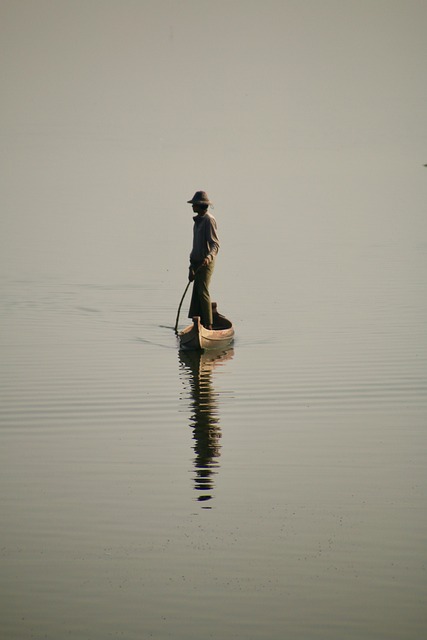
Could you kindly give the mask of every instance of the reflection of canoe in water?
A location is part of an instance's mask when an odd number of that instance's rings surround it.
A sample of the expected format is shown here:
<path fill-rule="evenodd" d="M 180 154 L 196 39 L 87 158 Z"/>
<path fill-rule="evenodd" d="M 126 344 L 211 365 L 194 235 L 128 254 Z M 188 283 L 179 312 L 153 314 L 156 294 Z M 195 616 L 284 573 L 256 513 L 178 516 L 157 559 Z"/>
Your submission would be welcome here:
<path fill-rule="evenodd" d="M 214 370 L 217 365 L 222 365 L 227 361 L 233 359 L 234 355 L 234 349 L 230 346 L 229 348 L 216 350 L 209 350 L 204 352 L 193 350 L 180 350 L 178 354 L 180 364 L 191 374 L 193 382 L 199 381 L 200 376 L 210 375 Z"/>
<path fill-rule="evenodd" d="M 224 349 L 232 343 L 234 336 L 234 329 L 230 320 L 229 320 L 217 312 L 216 303 L 212 303 L 213 313 L 213 330 L 207 329 L 202 325 L 198 316 L 193 318 L 193 323 L 182 330 L 179 335 L 181 349 L 188 350 Z"/>

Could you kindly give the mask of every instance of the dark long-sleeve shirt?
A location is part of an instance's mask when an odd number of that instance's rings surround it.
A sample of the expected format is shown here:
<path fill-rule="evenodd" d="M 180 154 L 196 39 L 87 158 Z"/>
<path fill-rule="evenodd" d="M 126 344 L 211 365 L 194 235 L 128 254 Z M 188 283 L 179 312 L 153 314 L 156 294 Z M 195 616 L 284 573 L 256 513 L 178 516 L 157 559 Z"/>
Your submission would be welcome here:
<path fill-rule="evenodd" d="M 193 218 L 194 222 L 193 233 L 193 247 L 190 256 L 190 263 L 198 263 L 202 262 L 207 258 L 210 263 L 217 255 L 219 248 L 219 241 L 217 233 L 217 226 L 215 218 L 207 211 L 202 217 L 198 215 Z"/>

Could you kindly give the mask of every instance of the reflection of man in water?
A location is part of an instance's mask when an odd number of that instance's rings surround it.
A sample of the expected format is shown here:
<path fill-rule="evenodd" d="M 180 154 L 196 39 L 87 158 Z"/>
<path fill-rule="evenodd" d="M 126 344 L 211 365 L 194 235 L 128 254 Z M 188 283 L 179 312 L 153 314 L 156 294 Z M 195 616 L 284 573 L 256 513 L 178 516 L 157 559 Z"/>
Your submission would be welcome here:
<path fill-rule="evenodd" d="M 188 317 L 201 316 L 201 322 L 206 328 L 211 329 L 213 324 L 211 303 L 209 291 L 209 285 L 215 265 L 215 259 L 219 249 L 216 220 L 208 211 L 209 206 L 211 203 L 205 191 L 197 191 L 188 203 L 192 204 L 193 212 L 197 214 L 194 218 L 193 237 L 193 246 L 190 256 L 189 280 L 194 281 L 192 297 Z"/>
<path fill-rule="evenodd" d="M 195 480 L 195 489 L 201 492 L 197 501 L 207 501 L 212 498 L 211 493 L 213 486 L 213 475 L 217 472 L 221 446 L 220 444 L 221 432 L 219 424 L 219 415 L 217 403 L 217 395 L 214 391 L 212 384 L 212 373 L 215 365 L 232 357 L 234 351 L 230 350 L 220 354 L 203 354 L 199 352 L 179 352 L 179 358 L 185 372 L 190 374 L 188 378 L 191 397 L 190 407 L 192 411 L 190 418 L 190 425 L 193 429 L 194 447 L 195 454 L 194 463 L 196 471 Z"/>

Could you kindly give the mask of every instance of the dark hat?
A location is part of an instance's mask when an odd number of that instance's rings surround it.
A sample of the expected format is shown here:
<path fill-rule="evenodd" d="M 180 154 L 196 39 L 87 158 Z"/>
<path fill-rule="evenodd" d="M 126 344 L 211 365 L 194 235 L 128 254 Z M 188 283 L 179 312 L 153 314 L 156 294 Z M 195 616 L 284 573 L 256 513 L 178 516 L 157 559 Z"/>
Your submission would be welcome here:
<path fill-rule="evenodd" d="M 197 191 L 191 200 L 187 201 L 190 204 L 211 205 L 212 203 L 209 199 L 207 193 L 204 191 Z"/>

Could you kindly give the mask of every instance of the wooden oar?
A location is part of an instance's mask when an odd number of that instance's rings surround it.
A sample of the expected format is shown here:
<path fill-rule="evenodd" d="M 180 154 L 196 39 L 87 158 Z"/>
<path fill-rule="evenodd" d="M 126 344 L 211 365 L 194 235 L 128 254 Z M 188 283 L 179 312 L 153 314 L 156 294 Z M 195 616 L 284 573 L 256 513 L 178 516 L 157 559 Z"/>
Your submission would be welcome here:
<path fill-rule="evenodd" d="M 191 283 L 191 281 L 189 281 L 185 289 L 183 294 L 179 305 L 177 314 L 176 319 L 175 327 L 174 328 L 175 334 L 179 333 L 177 331 L 177 329 L 179 320 L 179 316 L 182 304 L 188 289 Z"/>
<path fill-rule="evenodd" d="M 175 326 L 174 329 L 176 335 L 177 333 L 177 329 L 179 320 L 179 316 L 182 304 L 188 289 L 190 285 L 194 280 L 194 277 L 193 280 L 188 282 L 181 299 L 178 309 Z M 194 272 L 194 276 L 195 276 L 197 272 L 198 272 L 202 265 L 201 264 Z"/>

